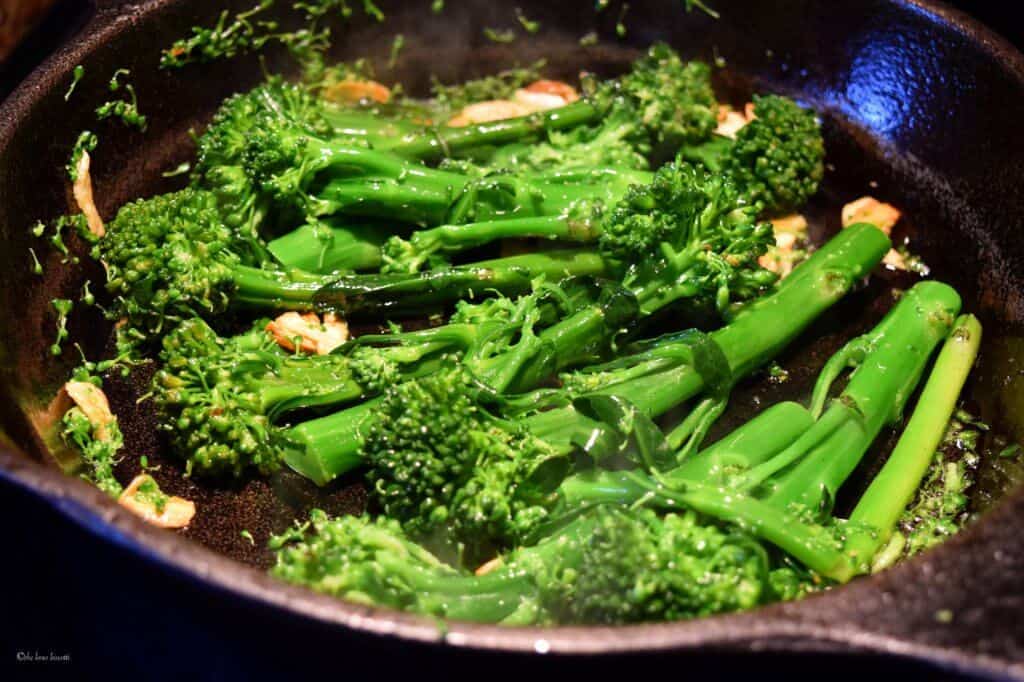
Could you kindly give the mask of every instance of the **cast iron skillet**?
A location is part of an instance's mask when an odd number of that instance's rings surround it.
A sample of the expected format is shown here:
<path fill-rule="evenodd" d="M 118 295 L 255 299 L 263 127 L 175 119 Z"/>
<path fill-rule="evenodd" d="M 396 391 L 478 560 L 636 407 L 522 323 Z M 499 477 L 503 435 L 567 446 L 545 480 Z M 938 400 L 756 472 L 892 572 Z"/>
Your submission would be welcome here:
<path fill-rule="evenodd" d="M 55 462 L 65 456 L 51 431 L 62 406 L 51 400 L 76 355 L 50 356 L 54 319 L 48 303 L 54 296 L 71 297 L 85 277 L 102 278 L 88 265 L 60 267 L 52 256 L 43 279 L 29 272 L 29 226 L 39 218 L 53 218 L 71 207 L 62 167 L 78 131 L 97 126 L 90 110 L 107 97 L 105 82 L 116 67 L 128 67 L 151 127 L 145 135 L 102 124 L 93 173 L 100 210 L 107 218 L 127 199 L 175 188 L 183 181 L 161 176 L 190 155 L 189 128 L 201 126 L 222 98 L 261 79 L 260 63 L 249 57 L 174 74 L 156 70 L 158 52 L 195 23 L 211 23 L 218 11 L 199 0 L 166 0 L 140 3 L 101 2 L 90 24 L 0 106 L 0 227 L 2 234 L 0 365 L 6 452 L 0 452 L 0 478 L 18 499 L 41 499 L 96 536 L 83 545 L 99 557 L 111 547 L 142 576 L 155 572 L 171 592 L 158 598 L 177 607 L 179 620 L 225 625 L 219 607 L 243 610 L 235 624 L 256 641 L 286 642 L 297 628 L 328 652 L 347 645 L 374 652 L 402 640 L 447 645 L 413 648 L 421 652 L 481 651 L 688 655 L 728 652 L 858 652 L 913 658 L 960 670 L 1024 675 L 1024 632 L 1014 624 L 1024 617 L 1024 540 L 1017 529 L 1024 519 L 1024 497 L 1019 490 L 996 501 L 1002 487 L 998 466 L 987 461 L 974 509 L 986 512 L 964 534 L 918 560 L 825 595 L 744 614 L 689 622 L 618 628 L 509 629 L 454 623 L 442 628 L 430 620 L 338 602 L 266 578 L 264 540 L 315 504 L 339 513 L 362 507 L 364 494 L 355 478 L 321 492 L 286 474 L 266 483 L 254 480 L 226 490 L 181 480 L 175 461 L 165 458 L 145 406 L 135 408 L 145 374 L 108 382 L 131 450 L 163 465 L 157 476 L 166 489 L 197 499 L 200 514 L 185 538 L 148 527 L 85 484 L 60 473 Z M 1016 359 L 1022 350 L 1018 324 L 1024 316 L 1024 244 L 1017 232 L 1024 215 L 1019 189 L 1023 184 L 1024 57 L 970 20 L 935 3 L 910 1 L 714 0 L 722 20 L 682 12 L 678 0 L 632 3 L 625 40 L 614 39 L 615 16 L 594 17 L 593 0 L 517 3 L 545 28 L 538 36 L 503 46 L 482 39 L 482 27 L 512 25 L 511 8 L 485 0 L 461 0 L 437 18 L 425 2 L 380 2 L 390 19 L 382 26 L 357 18 L 336 42 L 337 57 L 386 56 L 395 32 L 404 33 L 407 45 L 396 77 L 414 89 L 424 89 L 432 72 L 449 81 L 546 56 L 552 74 L 570 77 L 582 67 L 614 72 L 653 40 L 666 40 L 689 56 L 726 60 L 719 78 L 723 92 L 742 101 L 751 88 L 784 91 L 817 108 L 824 120 L 831 165 L 825 189 L 809 210 L 817 236 L 837 228 L 839 203 L 869 192 L 898 203 L 911 217 L 902 233 L 941 277 L 957 287 L 987 329 L 982 363 L 969 390 L 971 407 L 1017 441 L 1024 435 Z M 785 391 L 766 394 L 763 382 L 750 381 L 733 401 L 740 419 L 768 396 L 798 395 L 842 340 L 873 323 L 891 302 L 891 289 L 913 281 L 881 274 L 807 333 L 782 360 L 795 379 Z M 104 348 L 110 329 L 88 310 L 72 318 L 71 334 L 93 358 Z M 87 76 L 68 105 L 62 99 L 75 63 L 87 66 Z M 581 48 L 577 38 L 592 29 L 606 37 L 601 47 Z M 153 614 L 134 613 L 140 627 L 153 628 Z M 268 68 L 286 67 L 281 55 L 270 54 Z M 88 559 L 79 555 L 71 560 L 87 575 Z M 254 533 L 255 547 L 239 537 L 243 528 Z M 118 474 L 128 478 L 136 465 L 126 461 Z"/>

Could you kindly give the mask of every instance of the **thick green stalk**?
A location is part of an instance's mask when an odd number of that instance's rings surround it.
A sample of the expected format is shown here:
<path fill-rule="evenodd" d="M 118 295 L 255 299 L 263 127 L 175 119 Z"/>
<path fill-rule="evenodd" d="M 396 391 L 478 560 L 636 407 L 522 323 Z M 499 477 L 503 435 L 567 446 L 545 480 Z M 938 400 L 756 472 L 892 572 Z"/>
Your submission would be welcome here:
<path fill-rule="evenodd" d="M 304 422 L 283 431 L 280 436 L 284 462 L 293 470 L 311 480 L 318 485 L 325 485 L 340 475 L 356 467 L 361 463 L 360 450 L 364 432 L 381 398 L 374 398 L 367 401 L 328 416 Z"/>
<path fill-rule="evenodd" d="M 395 232 L 383 225 L 375 224 L 341 225 L 317 224 L 306 224 L 269 242 L 268 250 L 282 266 L 306 271 L 312 273 L 329 273 L 377 270 L 381 264 L 381 244 Z"/>
<path fill-rule="evenodd" d="M 854 283 L 870 271 L 891 246 L 888 238 L 874 226 L 861 224 L 843 230 L 779 284 L 776 291 L 747 304 L 728 325 L 710 334 L 710 339 L 727 361 L 728 373 L 733 382 L 747 375 L 774 357 L 819 315 L 843 297 Z M 657 417 L 706 389 L 705 376 L 712 368 L 699 368 L 690 362 L 679 366 L 618 382 L 612 372 L 605 387 L 596 388 L 593 393 L 613 395 L 626 399 L 648 416 Z M 534 432 L 566 446 L 577 434 L 573 423 L 578 414 L 571 406 L 539 413 L 526 420 Z"/>
<path fill-rule="evenodd" d="M 593 242 L 598 236 L 596 226 L 588 221 L 579 221 L 564 215 L 558 215 L 477 222 L 457 225 L 445 225 L 426 230 L 414 232 L 408 241 L 413 250 L 427 255 L 435 253 L 452 254 L 503 239 L 526 238 L 539 238 L 582 243 Z"/>
<path fill-rule="evenodd" d="M 384 312 L 390 314 L 417 314 L 461 299 L 485 296 L 490 290 L 508 296 L 521 295 L 531 290 L 533 281 L 540 276 L 553 283 L 572 276 L 604 276 L 608 270 L 608 263 L 599 255 L 590 251 L 561 250 L 507 257 L 466 265 L 408 274 L 354 275 L 338 278 L 317 293 L 315 300 L 321 307 L 342 309 L 348 312 Z"/>
<path fill-rule="evenodd" d="M 268 309 L 309 310 L 316 308 L 315 297 L 319 291 L 334 280 L 335 276 L 318 276 L 295 270 L 276 272 L 248 266 L 235 266 L 232 271 L 235 290 L 232 296 L 232 303 L 240 305 Z"/>
<path fill-rule="evenodd" d="M 658 475 L 658 480 L 666 483 L 672 488 L 696 481 L 709 484 L 726 484 L 731 473 L 743 470 L 774 457 L 814 423 L 810 413 L 797 403 L 784 402 L 772 406 L 701 452 L 685 459 L 677 466 Z M 596 504 L 632 505 L 650 494 L 650 486 L 639 484 L 637 476 L 626 472 L 595 469 L 567 477 L 559 488 L 559 509 L 565 512 L 575 512 Z"/>
<path fill-rule="evenodd" d="M 400 143 L 390 147 L 390 151 L 405 157 L 423 160 L 434 160 L 454 155 L 465 150 L 486 145 L 500 145 L 536 135 L 541 132 L 564 130 L 593 122 L 601 118 L 602 112 L 589 101 L 581 100 L 563 107 L 525 116 L 463 127 L 437 127 L 424 134 L 417 132 L 408 136 Z"/>
<path fill-rule="evenodd" d="M 836 494 L 884 425 L 897 420 L 936 345 L 945 337 L 961 302 L 955 291 L 942 283 L 924 282 L 909 290 L 877 329 L 861 338 L 866 349 L 846 389 L 811 427 L 799 434 L 788 447 L 758 464 L 755 458 L 746 463 L 754 466 L 721 482 L 687 478 L 675 472 L 655 479 L 634 474 L 623 474 L 635 488 L 647 491 L 647 502 L 660 506 L 686 505 L 704 514 L 729 522 L 776 545 L 822 575 L 842 582 L 867 569 L 879 533 L 859 521 L 819 524 L 808 519 L 829 511 Z M 878 497 L 893 492 L 889 485 L 916 487 L 921 477 L 911 481 L 901 480 L 882 485 Z M 871 503 L 861 514 L 868 517 L 882 510 L 891 514 L 888 498 L 877 506 Z M 901 474 L 907 473 L 902 456 L 892 468 Z M 832 373 L 822 373 L 828 382 L 835 378 Z M 935 428 L 940 438 L 944 423 Z M 960 389 L 952 389 L 954 403 Z M 896 514 L 904 507 L 895 503 Z M 836 357 L 849 357 L 843 350 Z M 937 415 L 929 415 L 931 426 Z"/>
<path fill-rule="evenodd" d="M 964 315 L 957 319 L 952 332 L 941 350 L 915 409 L 890 457 L 860 499 L 850 517 L 851 523 L 873 529 L 874 533 L 859 533 L 847 544 L 851 554 L 869 559 L 887 542 L 902 512 L 912 500 L 932 460 L 954 411 L 961 391 L 978 354 L 982 333 L 981 325 L 973 315 Z"/>
<path fill-rule="evenodd" d="M 950 287 L 939 282 L 927 281 L 916 285 L 908 291 L 879 326 L 885 333 L 876 337 L 871 349 L 854 372 L 847 386 L 818 423 L 827 422 L 830 412 L 844 415 L 843 424 L 819 446 L 802 457 L 781 479 L 770 498 L 783 509 L 793 501 L 815 510 L 834 499 L 838 489 L 857 465 L 870 444 L 885 425 L 895 423 L 918 383 L 935 347 L 947 336 L 961 305 L 960 296 Z"/>
<path fill-rule="evenodd" d="M 390 153 L 350 147 L 343 144 L 317 141 L 306 153 L 315 169 L 314 175 L 325 178 L 313 193 L 312 206 L 318 215 L 339 213 L 398 220 L 427 226 L 511 217 L 561 215 L 583 200 L 599 200 L 613 205 L 632 183 L 650 181 L 650 173 L 610 168 L 581 171 L 519 175 L 497 174 L 480 178 L 425 167 Z M 309 171 L 301 168 L 283 172 L 277 182 L 285 186 L 292 184 L 310 186 Z"/>
<path fill-rule="evenodd" d="M 422 315 L 426 309 L 441 307 L 461 299 L 486 296 L 488 291 L 513 296 L 530 292 L 534 280 L 540 277 L 553 282 L 574 276 L 601 276 L 607 273 L 608 263 L 599 255 L 589 251 L 561 250 L 482 261 L 468 265 L 407 274 L 386 274 L 320 275 L 297 270 L 275 272 L 247 266 L 235 266 L 232 270 L 235 289 L 231 297 L 234 304 L 265 309 L 308 310 L 323 309 L 342 311 L 351 314 L 377 312 L 395 315 L 408 314 Z"/>
<path fill-rule="evenodd" d="M 374 149 L 385 150 L 401 142 L 403 138 L 419 134 L 427 134 L 425 127 L 411 122 L 385 117 L 369 112 L 354 110 L 348 107 L 326 104 L 322 110 L 323 116 L 332 127 L 334 135 L 338 137 L 365 139 Z"/>

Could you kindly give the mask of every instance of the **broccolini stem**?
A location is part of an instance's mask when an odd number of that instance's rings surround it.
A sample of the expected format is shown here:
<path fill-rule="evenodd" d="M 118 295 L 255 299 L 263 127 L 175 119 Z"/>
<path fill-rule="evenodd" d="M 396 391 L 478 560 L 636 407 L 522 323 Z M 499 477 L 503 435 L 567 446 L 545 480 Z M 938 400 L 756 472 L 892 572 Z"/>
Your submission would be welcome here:
<path fill-rule="evenodd" d="M 375 398 L 325 417 L 304 422 L 282 432 L 282 438 L 285 463 L 298 473 L 308 478 L 318 485 L 325 485 L 338 476 L 356 467 L 361 463 L 360 452 L 363 431 L 381 399 Z"/>
<path fill-rule="evenodd" d="M 412 244 L 436 245 L 436 251 L 445 252 L 457 252 L 502 239 L 523 238 L 531 237 L 574 242 L 593 242 L 598 236 L 596 226 L 588 222 L 577 221 L 568 216 L 542 216 L 478 222 L 459 225 L 446 225 L 413 233 Z"/>
<path fill-rule="evenodd" d="M 811 450 L 782 477 L 770 500 L 782 508 L 795 501 L 813 509 L 834 499 L 839 488 L 856 466 L 883 426 L 899 420 L 903 408 L 917 384 L 935 347 L 947 336 L 961 303 L 958 293 L 946 284 L 926 280 L 916 285 L 906 293 L 880 325 L 884 333 L 853 374 L 847 387 L 818 423 L 831 421 L 830 413 L 840 413 L 844 422 L 821 444 Z"/>
<path fill-rule="evenodd" d="M 316 198 L 319 205 L 315 212 L 322 215 L 339 213 L 356 216 L 373 217 L 429 225 L 437 225 L 446 222 L 451 205 L 459 188 L 451 185 L 437 186 L 420 182 L 373 178 L 330 180 Z"/>
<path fill-rule="evenodd" d="M 532 281 L 541 276 L 554 283 L 570 276 L 602 276 L 608 271 L 608 263 L 599 255 L 590 251 L 561 250 L 515 256 L 467 265 L 409 274 L 354 275 L 337 278 L 318 292 L 314 300 L 322 307 L 342 309 L 351 312 L 386 312 L 390 314 L 421 314 L 427 309 L 440 306 L 462 298 L 477 298 L 492 290 L 511 297 L 531 291 Z"/>
<path fill-rule="evenodd" d="M 511 390 L 520 392 L 533 389 L 562 369 L 601 355 L 608 341 L 613 335 L 636 317 L 638 312 L 636 302 L 628 292 L 624 291 L 608 300 L 587 307 L 543 330 L 539 336 L 539 352 L 524 363 L 511 386 Z"/>
<path fill-rule="evenodd" d="M 343 271 L 377 270 L 381 264 L 381 245 L 391 234 L 389 229 L 382 225 L 371 224 L 349 225 L 306 224 L 268 243 L 268 250 L 281 265 L 287 268 L 294 268 L 313 273 L 329 273 Z"/>
<path fill-rule="evenodd" d="M 403 138 L 417 134 L 427 134 L 423 127 L 406 121 L 391 119 L 365 112 L 355 111 L 347 107 L 325 105 L 321 111 L 325 119 L 333 129 L 333 134 L 339 137 L 351 137 L 365 139 L 375 149 L 385 150 L 401 142 Z"/>
<path fill-rule="evenodd" d="M 686 459 L 679 465 L 659 475 L 659 479 L 673 488 L 694 481 L 711 483 L 728 480 L 731 469 L 745 468 L 774 457 L 814 423 L 808 411 L 797 403 L 783 402 L 770 407 L 708 448 Z M 559 487 L 559 503 L 563 511 L 574 512 L 595 504 L 611 504 L 632 505 L 651 493 L 649 487 L 638 484 L 636 476 L 621 472 L 596 470 L 568 476 Z"/>
<path fill-rule="evenodd" d="M 232 299 L 234 303 L 272 309 L 279 308 L 306 310 L 315 308 L 314 299 L 320 289 L 331 282 L 333 277 L 320 277 L 297 271 L 282 272 L 278 273 L 254 267 L 238 265 L 232 269 L 233 278 L 236 289 Z"/>
<path fill-rule="evenodd" d="M 415 133 L 407 137 L 400 143 L 390 147 L 391 151 L 404 157 L 423 160 L 434 160 L 483 145 L 500 145 L 526 138 L 541 132 L 563 130 L 592 122 L 602 117 L 602 112 L 589 101 L 581 100 L 562 107 L 521 117 L 457 128 L 439 127 L 425 134 Z"/>
<path fill-rule="evenodd" d="M 845 295 L 852 285 L 878 263 L 891 246 L 888 237 L 872 225 L 862 224 L 848 228 L 837 235 L 779 284 L 776 291 L 748 304 L 731 323 L 709 335 L 728 362 L 728 375 L 735 381 L 747 375 L 776 355 L 811 322 Z M 617 383 L 612 372 L 606 388 L 597 388 L 594 393 L 616 395 L 631 402 L 643 413 L 655 417 L 693 397 L 705 388 L 705 380 L 693 363 L 683 365 Z M 526 420 L 535 434 L 567 447 L 580 427 L 575 422 L 580 415 L 570 406 L 536 414 Z"/>
<path fill-rule="evenodd" d="M 937 359 L 912 415 L 893 452 L 860 499 L 850 517 L 850 521 L 877 530 L 875 534 L 859 534 L 848 543 L 851 553 L 869 560 L 887 542 L 901 513 L 911 501 L 939 445 L 963 387 L 978 354 L 983 329 L 974 315 L 965 315 L 958 318 Z"/>

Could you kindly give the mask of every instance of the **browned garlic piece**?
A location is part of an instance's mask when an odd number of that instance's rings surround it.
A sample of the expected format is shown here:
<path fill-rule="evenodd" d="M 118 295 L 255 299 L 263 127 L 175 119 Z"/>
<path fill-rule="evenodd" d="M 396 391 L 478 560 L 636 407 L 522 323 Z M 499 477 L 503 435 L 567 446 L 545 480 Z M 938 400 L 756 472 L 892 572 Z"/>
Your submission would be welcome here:
<path fill-rule="evenodd" d="M 761 266 L 776 273 L 782 278 L 786 277 L 801 260 L 805 257 L 805 253 L 802 249 L 807 239 L 808 224 L 805 217 L 799 214 L 794 214 L 771 220 L 775 237 L 776 244 L 757 260 Z"/>
<path fill-rule="evenodd" d="M 349 331 L 346 321 L 331 313 L 326 313 L 322 320 L 316 313 L 306 313 L 288 312 L 281 315 L 267 325 L 266 329 L 281 347 L 293 352 L 297 350 L 308 354 L 326 355 L 349 339 Z"/>
<path fill-rule="evenodd" d="M 748 103 L 745 108 L 744 112 L 738 111 L 725 104 L 719 106 L 717 115 L 718 125 L 714 132 L 719 135 L 735 140 L 737 133 L 753 119 L 753 109 L 752 104 Z"/>
<path fill-rule="evenodd" d="M 495 557 L 478 567 L 475 571 L 475 575 L 480 576 L 487 574 L 499 568 L 503 565 L 503 559 L 500 557 Z"/>
<path fill-rule="evenodd" d="M 391 92 L 389 88 L 378 82 L 370 80 L 346 80 L 327 86 L 323 92 L 323 97 L 329 101 L 350 105 L 368 101 L 385 104 L 391 100 Z"/>
<path fill-rule="evenodd" d="M 536 112 L 558 108 L 579 99 L 579 95 L 573 87 L 563 82 L 548 80 L 540 80 L 516 91 L 512 100 L 492 100 L 470 104 L 463 108 L 458 114 L 448 121 L 448 125 L 454 127 L 462 127 L 474 124 L 490 122 L 523 116 Z"/>
<path fill-rule="evenodd" d="M 859 223 L 869 223 L 874 225 L 889 236 L 893 228 L 900 219 L 902 214 L 900 210 L 890 204 L 881 202 L 870 196 L 865 196 L 843 206 L 841 215 L 843 228 Z M 892 268 L 902 270 L 908 269 L 904 256 L 898 250 L 890 249 L 883 259 L 883 263 Z"/>
<path fill-rule="evenodd" d="M 80 381 L 68 381 L 64 387 L 66 392 L 71 399 L 93 426 L 95 438 L 102 441 L 110 440 L 110 433 L 107 427 L 116 420 L 110 408 L 108 399 L 102 389 L 92 383 Z"/>
<path fill-rule="evenodd" d="M 888 235 L 901 217 L 901 212 L 895 207 L 889 204 L 881 202 L 870 196 L 865 196 L 845 205 L 842 210 L 842 224 L 844 228 L 853 224 L 865 222 L 873 224 Z"/>
<path fill-rule="evenodd" d="M 169 496 L 161 492 L 154 479 L 147 473 L 136 476 L 118 498 L 118 503 L 128 509 L 147 522 L 158 527 L 172 529 L 184 528 L 190 523 L 196 512 L 196 508 L 193 502 L 177 496 Z"/>
<path fill-rule="evenodd" d="M 90 172 L 91 158 L 87 151 L 82 150 L 76 169 L 77 176 L 72 188 L 74 198 L 81 212 L 85 215 L 90 232 L 101 239 L 105 234 L 105 226 L 94 202 L 92 185 Z"/>
<path fill-rule="evenodd" d="M 489 100 L 468 105 L 463 108 L 460 113 L 448 121 L 448 125 L 452 127 L 463 127 L 475 124 L 490 122 L 523 116 L 532 113 L 532 109 L 521 103 L 508 100 Z"/>

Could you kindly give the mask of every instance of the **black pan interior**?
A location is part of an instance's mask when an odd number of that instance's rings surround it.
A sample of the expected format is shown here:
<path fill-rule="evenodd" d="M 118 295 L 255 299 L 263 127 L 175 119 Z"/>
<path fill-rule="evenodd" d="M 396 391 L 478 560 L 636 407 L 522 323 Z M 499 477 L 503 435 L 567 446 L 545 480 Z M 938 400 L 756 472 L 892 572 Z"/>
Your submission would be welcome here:
<path fill-rule="evenodd" d="M 1018 55 L 991 50 L 963 53 L 963 36 L 914 3 L 791 0 L 769 3 L 715 0 L 721 19 L 685 12 L 676 0 L 634 3 L 625 18 L 626 37 L 615 37 L 616 13 L 595 14 L 592 0 L 517 3 L 528 17 L 542 22 L 542 32 L 507 45 L 487 41 L 482 28 L 514 26 L 512 7 L 483 0 L 461 0 L 435 16 L 426 2 L 379 2 L 389 20 L 379 25 L 358 16 L 338 32 L 333 55 L 341 59 L 369 56 L 384 66 L 396 32 L 406 37 L 397 70 L 380 69 L 380 79 L 400 81 L 413 92 L 425 92 L 433 75 L 448 83 L 545 58 L 549 76 L 571 79 L 582 69 L 611 74 L 621 70 L 647 43 L 664 39 L 685 54 L 722 64 L 716 76 L 722 95 L 741 104 L 752 91 L 773 90 L 794 96 L 821 112 L 829 153 L 825 186 L 807 212 L 817 242 L 838 229 L 840 205 L 866 193 L 903 207 L 906 217 L 894 236 L 924 258 L 936 277 L 955 285 L 986 327 L 981 362 L 967 391 L 967 407 L 1015 442 L 1024 439 L 1024 405 L 1020 364 L 1024 356 L 1024 245 L 1017 232 L 1024 213 L 1019 187 L 1024 186 L 1024 137 L 1013 133 L 1024 115 L 1024 92 Z M 0 370 L 7 397 L 2 407 L 6 431 L 28 456 L 50 467 L 65 456 L 53 436 L 53 395 L 78 357 L 71 349 L 55 360 L 49 353 L 55 322 L 49 300 L 75 296 L 85 278 L 102 281 L 93 265 L 60 266 L 52 253 L 43 278 L 28 270 L 29 225 L 70 210 L 69 193 L 61 168 L 79 130 L 97 127 L 90 110 L 106 98 L 105 81 L 116 68 L 128 67 L 151 127 L 145 135 L 103 123 L 93 173 L 99 209 L 108 218 L 127 200 L 173 189 L 183 181 L 162 176 L 192 153 L 190 129 L 200 129 L 223 97 L 258 83 L 264 69 L 287 72 L 292 66 L 285 56 L 270 50 L 263 64 L 252 56 L 171 73 L 157 69 L 158 49 L 184 34 L 192 24 L 213 22 L 221 3 L 155 2 L 156 8 L 102 7 L 103 32 L 79 49 L 88 53 L 87 76 L 68 105 L 62 99 L 74 59 L 66 54 L 48 67 L 42 97 L 24 97 L 7 109 L 17 129 L 0 120 L 0 227 L 5 245 L 0 273 Z M 316 506 L 336 513 L 357 511 L 366 504 L 365 490 L 355 475 L 320 491 L 287 471 L 267 481 L 252 479 L 233 486 L 207 484 L 181 478 L 181 465 L 165 452 L 143 395 L 149 374 L 141 369 L 128 378 L 110 377 L 108 391 L 125 432 L 129 453 L 116 472 L 126 482 L 138 471 L 137 455 L 146 454 L 165 490 L 196 500 L 200 512 L 184 535 L 227 556 L 261 567 L 269 563 L 265 540 Z M 767 402 L 804 396 L 825 359 L 847 338 L 869 327 L 890 307 L 894 290 L 911 285 L 917 276 L 879 271 L 870 283 L 827 314 L 778 361 L 792 378 L 780 388 L 757 376 L 739 388 L 720 430 L 748 417 Z M 96 311 L 80 310 L 71 317 L 71 335 L 92 358 L 103 352 L 111 330 Z M 1014 476 L 987 456 L 973 505 L 980 513 L 1001 497 Z M 600 46 L 582 47 L 578 39 L 593 29 L 603 36 Z M 861 474 L 865 476 L 892 445 L 883 441 Z"/>

